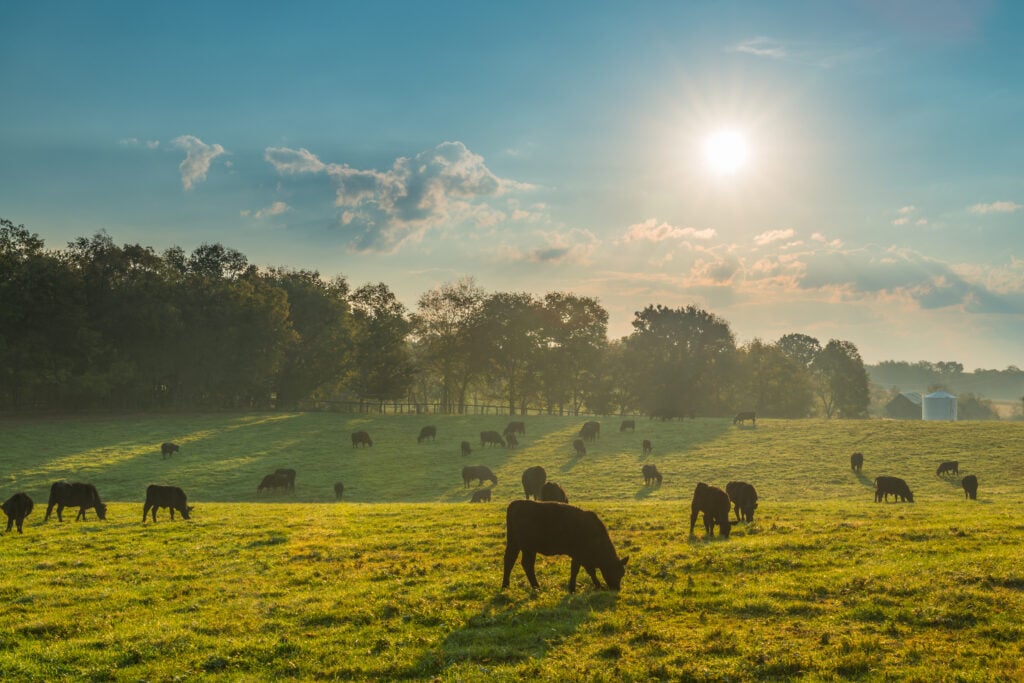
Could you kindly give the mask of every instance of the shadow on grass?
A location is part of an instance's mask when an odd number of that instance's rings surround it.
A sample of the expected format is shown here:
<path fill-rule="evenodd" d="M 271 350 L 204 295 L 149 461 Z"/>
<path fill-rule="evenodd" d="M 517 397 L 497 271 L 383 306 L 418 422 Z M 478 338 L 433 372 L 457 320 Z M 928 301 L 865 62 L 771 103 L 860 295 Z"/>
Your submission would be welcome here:
<path fill-rule="evenodd" d="M 634 495 L 634 499 L 639 500 L 643 500 L 649 497 L 653 492 L 657 490 L 661 486 L 648 486 L 644 485 L 638 489 Z"/>
<path fill-rule="evenodd" d="M 871 488 L 875 488 L 875 483 L 873 478 L 867 476 L 860 472 L 854 472 L 856 475 L 859 482 L 864 486 Z"/>

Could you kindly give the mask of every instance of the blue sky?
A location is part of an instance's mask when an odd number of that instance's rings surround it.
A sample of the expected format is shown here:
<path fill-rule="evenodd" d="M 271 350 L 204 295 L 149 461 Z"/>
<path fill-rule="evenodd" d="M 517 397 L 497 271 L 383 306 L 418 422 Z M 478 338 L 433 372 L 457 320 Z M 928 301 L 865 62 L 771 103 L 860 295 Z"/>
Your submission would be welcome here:
<path fill-rule="evenodd" d="M 727 319 L 740 342 L 795 332 L 853 341 L 867 360 L 958 360 L 969 369 L 1024 365 L 1024 40 L 1024 4 L 1013 2 L 592 2 L 166 3 L 40 1 L 0 3 L 0 216 L 24 224 L 54 247 L 103 229 L 117 242 L 189 249 L 216 241 L 244 252 L 252 263 L 314 269 L 359 284 L 384 280 L 408 305 L 437 284 L 472 275 L 488 291 L 570 291 L 598 297 L 611 314 L 611 335 L 629 334 L 633 312 L 651 303 L 702 306 Z M 716 174 L 702 156 L 704 139 L 723 128 L 740 132 L 749 150 L 748 162 L 732 174 Z"/>

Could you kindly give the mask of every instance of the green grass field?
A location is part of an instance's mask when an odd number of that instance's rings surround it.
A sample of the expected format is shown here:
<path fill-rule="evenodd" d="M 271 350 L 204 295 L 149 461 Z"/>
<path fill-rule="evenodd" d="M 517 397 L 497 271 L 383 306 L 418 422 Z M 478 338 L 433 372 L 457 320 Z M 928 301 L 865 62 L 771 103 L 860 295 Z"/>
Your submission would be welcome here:
<path fill-rule="evenodd" d="M 0 498 L 24 490 L 37 502 L 23 533 L 0 537 L 0 680 L 522 680 L 1024 680 L 1024 520 L 1024 424 L 863 421 L 759 421 L 757 428 L 739 428 L 724 420 L 637 423 L 637 432 L 620 434 L 617 419 L 603 419 L 603 433 L 584 458 L 574 458 L 570 442 L 584 419 L 532 417 L 518 449 L 479 449 L 478 432 L 505 425 L 503 417 L 360 417 L 329 414 L 253 414 L 0 420 Z M 522 495 L 519 474 L 537 463 L 565 488 L 573 504 L 599 512 L 619 552 L 631 558 L 619 593 L 592 590 L 587 579 L 576 595 L 567 595 L 568 557 L 540 558 L 537 569 L 542 590 L 531 592 L 518 565 L 509 590 L 500 591 L 505 503 Z M 761 498 L 755 523 L 738 525 L 729 540 L 689 538 L 689 499 L 698 480 L 722 486 L 731 478 L 753 482 Z M 107 521 L 43 521 L 49 484 L 60 479 L 92 481 L 110 505 Z M 179 484 L 195 507 L 192 521 L 141 522 L 142 501 L 148 483 Z M 490 504 L 470 505 L 459 473 L 463 464 L 487 464 L 500 477 Z M 872 478 L 883 473 L 905 478 L 915 493 L 916 504 L 874 504 Z M 980 479 L 978 501 L 965 501 L 957 479 L 935 477 L 936 464 L 951 458 Z M 255 493 L 261 476 L 285 465 L 298 470 L 295 493 Z M 645 488 L 639 469 L 643 462 L 655 462 L 666 477 L 661 488 Z M 352 449 L 348 435 L 364 428 L 374 437 L 373 449 Z M 438 441 L 417 446 L 416 434 L 425 423 L 438 426 Z M 181 453 L 163 461 L 158 445 L 167 439 L 181 444 Z M 862 476 L 849 471 L 849 453 L 866 454 Z M 345 482 L 345 501 L 335 503 L 332 484 Z M 653 456 L 640 458 L 642 438 L 653 441 Z M 475 444 L 470 458 L 458 453 L 463 438 Z"/>

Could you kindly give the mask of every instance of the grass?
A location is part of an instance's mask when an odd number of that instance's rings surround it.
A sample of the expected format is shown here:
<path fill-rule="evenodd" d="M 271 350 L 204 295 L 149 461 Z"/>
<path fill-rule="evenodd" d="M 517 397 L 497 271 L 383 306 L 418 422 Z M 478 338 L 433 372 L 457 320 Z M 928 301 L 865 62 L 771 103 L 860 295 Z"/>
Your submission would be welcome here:
<path fill-rule="evenodd" d="M 1021 567 L 1024 424 L 768 421 L 743 430 L 719 419 L 670 423 L 638 421 L 637 433 L 618 434 L 616 421 L 604 419 L 604 433 L 583 458 L 572 457 L 571 438 L 583 419 L 531 417 L 520 449 L 479 449 L 463 460 L 457 445 L 482 430 L 504 427 L 501 417 L 363 418 L 322 413 L 0 420 L 0 497 L 24 489 L 38 504 L 23 534 L 0 538 L 0 680 L 523 680 L 1024 680 L 1024 571 Z M 519 566 L 507 591 L 500 591 L 505 502 L 521 495 L 519 473 L 531 464 L 542 464 L 576 504 L 600 513 L 620 554 L 631 556 L 621 592 L 592 591 L 587 580 L 575 596 L 566 594 L 569 558 L 539 558 L 540 591 L 531 591 Z M 762 498 L 755 523 L 738 525 L 728 541 L 688 537 L 689 497 L 697 480 L 722 485 L 736 477 L 755 483 Z M 42 522 L 49 482 L 62 478 L 93 481 L 110 505 L 107 522 Z M 140 522 L 146 483 L 178 483 L 196 506 L 192 522 Z M 500 477 L 493 504 L 470 505 L 458 471 L 465 462 L 490 465 Z M 917 504 L 874 504 L 870 479 L 880 473 L 906 477 Z M 952 458 L 981 481 L 978 501 L 965 501 L 957 481 L 936 478 L 935 465 Z M 299 470 L 295 494 L 255 494 L 261 475 L 285 465 Z M 659 489 L 643 488 L 639 443 L 649 437 L 665 481 Z M 351 449 L 347 434 L 360 427 L 374 435 L 373 449 Z M 416 445 L 416 433 L 428 421 L 438 426 L 438 442 Z M 854 449 L 866 454 L 863 476 L 850 472 L 847 458 Z M 182 444 L 181 454 L 162 461 L 158 445 L 166 439 Z M 346 481 L 346 502 L 334 504 L 331 484 Z"/>

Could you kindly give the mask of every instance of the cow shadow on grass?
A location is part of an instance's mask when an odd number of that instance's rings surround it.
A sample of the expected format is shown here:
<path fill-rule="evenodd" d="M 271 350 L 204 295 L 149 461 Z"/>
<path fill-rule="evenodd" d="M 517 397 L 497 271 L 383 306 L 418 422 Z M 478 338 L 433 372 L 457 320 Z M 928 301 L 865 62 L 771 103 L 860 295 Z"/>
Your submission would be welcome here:
<path fill-rule="evenodd" d="M 650 486 L 644 485 L 639 488 L 634 495 L 634 500 L 643 500 L 649 497 L 649 496 L 660 488 L 660 486 Z"/>
<path fill-rule="evenodd" d="M 504 592 L 498 593 L 460 627 L 449 633 L 440 645 L 423 654 L 408 670 L 401 672 L 403 677 L 422 678 L 440 676 L 453 666 L 468 665 L 487 667 L 543 658 L 549 651 L 557 648 L 574 634 L 582 624 L 596 613 L 615 609 L 618 593 L 607 590 L 590 590 L 589 583 L 581 592 L 564 596 L 557 604 L 530 605 L 541 598 L 537 592 L 524 600 L 517 600 Z M 565 590 L 564 585 L 560 585 L 546 590 Z"/>

